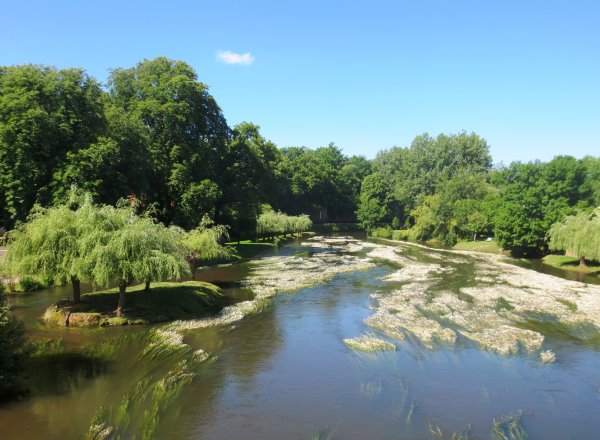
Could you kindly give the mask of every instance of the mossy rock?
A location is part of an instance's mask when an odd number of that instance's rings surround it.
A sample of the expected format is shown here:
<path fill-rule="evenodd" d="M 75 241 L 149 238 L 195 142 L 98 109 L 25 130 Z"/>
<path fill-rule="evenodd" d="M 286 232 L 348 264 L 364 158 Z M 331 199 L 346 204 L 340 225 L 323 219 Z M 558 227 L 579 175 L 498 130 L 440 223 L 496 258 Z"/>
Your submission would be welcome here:
<path fill-rule="evenodd" d="M 68 326 L 73 327 L 98 327 L 102 326 L 107 325 L 107 320 L 102 314 L 98 313 L 72 312 L 74 313 L 70 313 L 68 320 Z"/>
<path fill-rule="evenodd" d="M 70 310 L 63 308 L 58 304 L 54 304 L 47 309 L 42 317 L 45 322 L 62 326 L 67 326 L 69 321 L 69 317 L 71 313 Z"/>

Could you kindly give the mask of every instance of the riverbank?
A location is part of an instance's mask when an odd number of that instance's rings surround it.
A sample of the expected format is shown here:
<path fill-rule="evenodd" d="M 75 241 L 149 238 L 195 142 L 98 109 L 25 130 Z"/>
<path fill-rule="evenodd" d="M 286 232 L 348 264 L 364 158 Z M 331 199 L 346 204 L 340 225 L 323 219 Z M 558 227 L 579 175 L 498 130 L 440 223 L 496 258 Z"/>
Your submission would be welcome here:
<path fill-rule="evenodd" d="M 596 275 L 600 274 L 600 264 L 592 262 L 588 262 L 586 266 L 580 266 L 578 258 L 562 255 L 547 255 L 541 259 L 544 264 L 563 270 L 572 271 L 592 275 Z"/>
<path fill-rule="evenodd" d="M 454 250 L 458 250 L 480 252 L 495 254 L 500 255 L 505 255 L 508 253 L 502 249 L 496 242 L 492 240 L 493 241 L 469 241 L 459 242 L 455 245 L 453 247 Z"/>
<path fill-rule="evenodd" d="M 212 284 L 198 281 L 188 281 L 179 283 L 175 282 L 152 283 L 150 291 L 146 292 L 143 284 L 129 287 L 126 293 L 126 306 L 123 316 L 116 318 L 114 311 L 118 302 L 119 294 L 118 288 L 82 295 L 80 303 L 75 304 L 68 300 L 63 300 L 50 306 L 42 316 L 45 322 L 57 325 L 72 327 L 92 327 L 145 324 L 183 319 L 196 318 L 216 313 L 223 308 L 226 302 L 220 288 Z"/>

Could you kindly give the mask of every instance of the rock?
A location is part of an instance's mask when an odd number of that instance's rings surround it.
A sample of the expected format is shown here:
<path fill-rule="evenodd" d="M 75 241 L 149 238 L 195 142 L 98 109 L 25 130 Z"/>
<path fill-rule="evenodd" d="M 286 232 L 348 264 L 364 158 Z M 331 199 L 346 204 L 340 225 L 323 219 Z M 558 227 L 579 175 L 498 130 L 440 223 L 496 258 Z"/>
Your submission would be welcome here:
<path fill-rule="evenodd" d="M 68 326 L 73 327 L 97 327 L 102 326 L 107 324 L 100 313 L 88 313 L 76 312 L 70 314 L 68 321 Z"/>
<path fill-rule="evenodd" d="M 70 318 L 71 312 L 67 309 L 62 308 L 56 305 L 52 305 L 47 309 L 42 317 L 43 320 L 48 323 L 64 326 L 67 326 Z"/>

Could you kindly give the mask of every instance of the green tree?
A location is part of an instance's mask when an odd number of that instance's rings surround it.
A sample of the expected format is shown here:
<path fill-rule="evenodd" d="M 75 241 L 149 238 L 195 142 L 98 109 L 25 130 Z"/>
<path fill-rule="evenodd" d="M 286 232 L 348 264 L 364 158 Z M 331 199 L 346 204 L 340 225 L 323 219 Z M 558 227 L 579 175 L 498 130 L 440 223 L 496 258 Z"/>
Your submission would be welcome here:
<path fill-rule="evenodd" d="M 18 221 L 24 221 L 34 204 L 48 205 L 52 201 L 54 188 L 52 184 L 54 173 L 63 167 L 67 159 L 67 155 L 90 147 L 106 129 L 103 100 L 104 95 L 98 83 L 81 69 L 68 69 L 58 70 L 51 67 L 26 65 L 22 66 L 0 67 L 0 222 L 10 228 Z"/>
<path fill-rule="evenodd" d="M 126 289 L 133 281 L 146 282 L 148 290 L 150 281 L 160 281 L 180 278 L 189 274 L 190 268 L 186 259 L 187 251 L 183 244 L 184 237 L 183 230 L 175 227 L 167 227 L 151 218 L 137 216 L 130 207 L 121 208 L 103 207 L 102 212 L 105 219 L 104 227 L 98 228 L 88 234 L 86 240 L 94 245 L 87 249 L 85 261 L 85 271 L 93 285 L 105 287 L 116 281 L 119 288 L 119 299 L 116 311 L 116 316 L 121 316 L 125 307 Z"/>
<path fill-rule="evenodd" d="M 499 245 L 517 255 L 534 256 L 546 251 L 546 236 L 551 225 L 577 209 L 587 206 L 587 201 L 579 199 L 580 190 L 585 178 L 585 170 L 578 161 L 568 156 L 559 156 L 547 163 L 531 162 L 525 164 L 516 162 L 501 171 L 493 179 L 499 187 L 500 193 L 496 208 L 495 231 Z"/>
<path fill-rule="evenodd" d="M 235 254 L 234 249 L 224 244 L 229 238 L 229 231 L 227 226 L 221 225 L 215 225 L 213 221 L 206 215 L 197 228 L 187 233 L 184 240 L 185 245 L 189 250 L 190 256 L 189 256 L 192 266 L 196 266 L 198 263 L 229 259 Z"/>
<path fill-rule="evenodd" d="M 92 247 L 94 243 L 89 243 L 89 234 L 101 226 L 103 222 L 97 208 L 93 204 L 90 196 L 77 198 L 73 192 L 68 202 L 55 207 L 47 208 L 35 207 L 27 222 L 20 224 L 18 228 L 10 233 L 5 258 L 5 264 L 8 271 L 12 274 L 18 276 L 36 276 L 57 281 L 70 281 L 72 285 L 72 302 L 80 302 L 80 281 L 89 279 L 89 274 L 84 264 L 87 248 Z"/>
<path fill-rule="evenodd" d="M 217 222 L 230 225 L 232 236 L 239 238 L 246 233 L 254 233 L 256 218 L 259 212 L 260 204 L 271 200 L 276 181 L 275 170 L 281 155 L 275 145 L 261 136 L 257 125 L 245 122 L 235 126 L 232 132 L 232 137 L 225 149 L 219 164 L 218 180 L 221 191 L 221 197 L 216 201 L 217 210 L 215 218 Z"/>
<path fill-rule="evenodd" d="M 88 147 L 68 152 L 64 166 L 55 171 L 52 184 L 55 202 L 63 202 L 68 196 L 68 189 L 74 185 L 91 194 L 98 203 L 113 205 L 121 198 L 132 197 L 145 201 L 150 190 L 151 170 L 151 161 L 148 153 L 149 143 L 147 129 L 140 121 L 114 105 L 106 105 L 107 132 Z"/>
<path fill-rule="evenodd" d="M 393 192 L 389 180 L 382 176 L 378 171 L 365 177 L 362 183 L 357 212 L 357 216 L 364 228 L 370 230 L 379 224 L 387 222 L 395 213 L 394 207 L 395 201 L 393 198 Z"/>
<path fill-rule="evenodd" d="M 196 72 L 185 62 L 160 57 L 152 60 L 144 60 L 131 69 L 113 69 L 109 79 L 110 103 L 126 113 L 144 127 L 148 142 L 147 152 L 151 165 L 150 187 L 148 194 L 149 202 L 156 202 L 161 220 L 168 223 L 174 220 L 196 226 L 203 216 L 193 219 L 188 218 L 191 212 L 189 203 L 182 203 L 183 195 L 196 192 L 193 186 L 205 180 L 218 181 L 218 164 L 230 136 L 229 129 L 219 107 L 208 91 L 208 87 L 197 80 Z M 187 195 L 187 199 L 195 197 Z"/>
<path fill-rule="evenodd" d="M 551 250 L 568 251 L 573 253 L 580 259 L 580 266 L 586 266 L 585 259 L 600 261 L 600 206 L 591 212 L 585 211 L 581 211 L 574 215 L 567 216 L 561 221 L 555 223 L 549 228 L 548 235 L 550 241 L 549 246 Z"/>

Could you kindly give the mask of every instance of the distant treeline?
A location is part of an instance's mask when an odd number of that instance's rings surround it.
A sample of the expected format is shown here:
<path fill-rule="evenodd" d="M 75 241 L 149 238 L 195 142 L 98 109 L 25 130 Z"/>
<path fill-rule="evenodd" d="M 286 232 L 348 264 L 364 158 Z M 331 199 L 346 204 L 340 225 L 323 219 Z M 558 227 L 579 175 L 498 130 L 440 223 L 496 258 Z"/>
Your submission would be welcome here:
<path fill-rule="evenodd" d="M 495 236 L 500 246 L 518 255 L 533 256 L 544 252 L 548 249 L 547 235 L 551 225 L 568 215 L 600 205 L 600 158 L 588 157 L 578 160 L 569 156 L 558 156 L 546 164 L 538 161 L 526 163 L 515 162 L 507 166 L 492 167 L 492 161 L 486 141 L 477 135 L 463 133 L 456 135 L 440 135 L 435 138 L 425 135 L 417 136 L 409 148 L 394 148 L 380 152 L 372 164 L 373 173 L 364 178 L 357 215 L 367 228 L 386 225 L 395 230 L 403 229 L 409 239 L 418 240 L 438 239 L 451 246 L 459 239 L 474 239 L 479 236 Z"/>
<path fill-rule="evenodd" d="M 451 245 L 457 240 L 495 235 L 500 245 L 518 254 L 533 255 L 547 249 L 547 232 L 553 223 L 577 211 L 600 205 L 600 158 L 587 157 L 580 160 L 562 155 L 547 163 L 532 162 L 493 167 L 487 142 L 476 134 L 463 133 L 433 137 L 426 134 L 417 136 L 409 147 L 381 151 L 372 162 L 361 156 L 346 157 L 334 144 L 313 150 L 301 147 L 280 148 L 261 136 L 258 126 L 246 122 L 230 128 L 216 102 L 188 64 L 162 57 L 138 63 L 135 67 L 113 69 L 104 87 L 82 69 L 62 69 L 33 65 L 0 67 L 0 225 L 9 229 L 26 219 L 33 205 L 49 206 L 65 200 L 72 184 L 92 194 L 97 203 L 113 205 L 120 199 L 128 198 L 132 205 L 164 222 L 191 230 L 207 215 L 218 224 L 230 226 L 233 239 L 255 234 L 262 204 L 269 204 L 274 211 L 296 216 L 307 212 L 315 223 L 358 220 L 365 228 L 386 227 L 404 231 L 401 235 L 417 240 L 440 239 Z"/>

